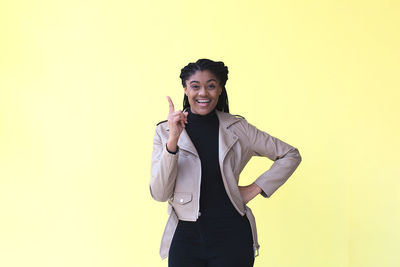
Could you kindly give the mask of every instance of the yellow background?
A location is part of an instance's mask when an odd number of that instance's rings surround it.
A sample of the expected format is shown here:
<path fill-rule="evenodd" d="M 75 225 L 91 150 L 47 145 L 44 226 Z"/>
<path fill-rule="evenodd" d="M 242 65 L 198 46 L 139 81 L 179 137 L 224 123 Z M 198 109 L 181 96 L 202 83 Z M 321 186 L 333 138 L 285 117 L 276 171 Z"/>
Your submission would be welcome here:
<path fill-rule="evenodd" d="M 240 114 L 257 127 L 299 148 L 303 161 L 292 177 L 269 199 L 258 197 L 250 203 L 256 217 L 261 248 L 255 266 L 293 267 L 399 267 L 400 215 L 399 143 L 400 1 L 347 1 L 343 0 L 285 1 L 176 1 L 83 1 L 21 1 L 3 0 L 0 4 L 0 267 L 79 267 L 128 266 L 147 267 L 168 266 L 158 255 L 159 243 L 167 217 L 166 204 L 153 201 L 148 190 L 152 141 L 156 123 L 167 118 L 168 104 L 165 96 L 170 95 L 177 108 L 181 108 L 183 92 L 179 77 L 180 68 L 202 57 L 224 61 L 229 68 L 228 91 L 231 113 Z M 249 184 L 272 163 L 268 159 L 256 158 L 249 163 L 241 177 L 241 184 Z"/>

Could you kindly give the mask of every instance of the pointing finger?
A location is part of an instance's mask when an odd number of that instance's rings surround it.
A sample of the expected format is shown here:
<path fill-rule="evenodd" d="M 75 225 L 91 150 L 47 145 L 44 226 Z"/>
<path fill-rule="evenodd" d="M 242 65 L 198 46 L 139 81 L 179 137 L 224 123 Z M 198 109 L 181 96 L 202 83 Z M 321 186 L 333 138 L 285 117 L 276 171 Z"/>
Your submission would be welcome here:
<path fill-rule="evenodd" d="M 168 95 L 167 97 L 169 104 L 169 113 L 173 113 L 174 111 L 174 105 L 170 97 Z"/>

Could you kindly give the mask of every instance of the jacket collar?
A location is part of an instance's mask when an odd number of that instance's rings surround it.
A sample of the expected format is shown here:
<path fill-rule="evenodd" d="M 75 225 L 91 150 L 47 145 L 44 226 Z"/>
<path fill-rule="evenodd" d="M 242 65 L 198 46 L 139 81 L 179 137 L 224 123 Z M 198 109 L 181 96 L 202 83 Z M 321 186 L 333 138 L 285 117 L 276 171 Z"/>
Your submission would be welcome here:
<path fill-rule="evenodd" d="M 224 158 L 229 149 L 231 148 L 238 138 L 235 134 L 228 130 L 230 126 L 239 120 L 238 118 L 231 114 L 223 112 L 216 110 L 216 113 L 218 117 L 220 126 L 219 127 L 219 152 L 220 164 L 222 164 Z M 198 153 L 187 132 L 184 128 L 178 141 L 178 145 L 181 149 L 186 150 L 190 152 L 198 157 Z"/>
<path fill-rule="evenodd" d="M 224 112 L 217 110 L 215 110 L 219 120 L 220 126 L 220 128 L 226 129 L 231 125 L 238 121 L 239 119 L 233 115 L 229 113 Z M 186 108 L 182 111 L 184 112 L 187 111 L 188 108 Z"/>

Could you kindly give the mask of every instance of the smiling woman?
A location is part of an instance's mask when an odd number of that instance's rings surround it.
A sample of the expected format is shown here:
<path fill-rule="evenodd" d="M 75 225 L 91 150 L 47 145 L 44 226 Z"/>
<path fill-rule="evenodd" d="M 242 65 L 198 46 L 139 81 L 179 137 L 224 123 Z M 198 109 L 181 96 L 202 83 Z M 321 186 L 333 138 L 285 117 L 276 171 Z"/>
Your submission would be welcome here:
<path fill-rule="evenodd" d="M 259 194 L 269 198 L 291 175 L 302 160 L 297 149 L 248 123 L 243 117 L 229 114 L 228 99 L 225 86 L 228 76 L 228 69 L 223 62 L 217 62 L 207 59 L 200 59 L 194 63 L 190 63 L 181 70 L 180 76 L 184 90 L 184 109 L 176 111 L 172 101 L 168 96 L 169 106 L 168 120 L 157 124 L 154 140 L 151 169 L 150 192 L 155 200 L 168 202 L 170 216 L 167 223 L 161 243 L 160 254 L 162 258 L 168 257 L 169 267 L 252 267 L 259 248 L 255 220 L 251 210 L 246 204 Z M 264 156 L 274 161 L 274 164 L 251 184 L 247 186 L 238 186 L 239 175 L 252 156 Z"/>

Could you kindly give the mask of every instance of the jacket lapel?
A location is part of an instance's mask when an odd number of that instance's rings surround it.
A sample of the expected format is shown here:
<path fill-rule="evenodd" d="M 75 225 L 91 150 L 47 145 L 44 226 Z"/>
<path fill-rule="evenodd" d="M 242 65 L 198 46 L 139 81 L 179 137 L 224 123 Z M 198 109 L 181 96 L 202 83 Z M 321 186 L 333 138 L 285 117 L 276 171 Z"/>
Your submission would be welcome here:
<path fill-rule="evenodd" d="M 184 128 L 179 138 L 178 143 L 179 148 L 190 152 L 198 157 L 199 157 L 198 153 L 187 132 Z"/>
<path fill-rule="evenodd" d="M 238 138 L 235 134 L 230 131 L 229 131 L 228 127 L 237 121 L 236 117 L 228 113 L 223 112 L 216 110 L 219 120 L 220 124 L 219 129 L 219 156 L 220 166 L 223 166 L 223 162 L 227 153 L 232 146 L 237 142 Z"/>
<path fill-rule="evenodd" d="M 186 130 L 184 128 L 178 140 L 178 145 L 180 149 L 185 150 L 193 154 L 198 157 L 199 157 L 198 153 Z M 182 111 L 184 112 L 188 109 L 186 108 Z"/>

